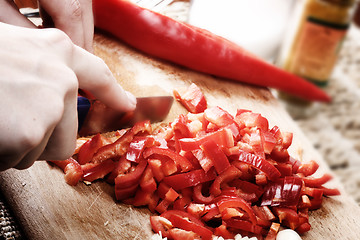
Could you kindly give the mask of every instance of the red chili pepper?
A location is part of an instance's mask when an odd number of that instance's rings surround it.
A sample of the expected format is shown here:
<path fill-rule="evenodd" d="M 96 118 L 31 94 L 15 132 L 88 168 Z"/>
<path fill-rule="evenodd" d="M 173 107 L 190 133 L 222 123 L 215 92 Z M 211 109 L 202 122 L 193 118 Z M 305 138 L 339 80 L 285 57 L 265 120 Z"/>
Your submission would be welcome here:
<path fill-rule="evenodd" d="M 171 61 L 198 71 L 234 80 L 256 85 L 276 88 L 310 100 L 330 101 L 329 96 L 313 84 L 303 79 L 278 68 L 256 57 L 239 46 L 223 38 L 204 30 L 175 20 L 147 9 L 142 8 L 128 1 L 120 0 L 94 0 L 93 5 L 95 22 L 95 26 L 101 29 L 109 32 L 130 45 L 147 53 L 154 56 Z"/>

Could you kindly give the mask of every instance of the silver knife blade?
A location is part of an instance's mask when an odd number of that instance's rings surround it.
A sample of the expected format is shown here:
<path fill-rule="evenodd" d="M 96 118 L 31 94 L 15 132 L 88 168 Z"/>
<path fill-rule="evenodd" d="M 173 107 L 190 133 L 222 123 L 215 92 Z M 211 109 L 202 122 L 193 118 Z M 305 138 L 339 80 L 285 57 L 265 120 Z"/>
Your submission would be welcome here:
<path fill-rule="evenodd" d="M 137 105 L 135 110 L 131 112 L 118 112 L 108 107 L 98 100 L 90 100 L 91 104 L 89 111 L 79 132 L 79 136 L 88 136 L 100 133 L 104 133 L 113 131 L 133 126 L 137 122 L 145 120 L 150 120 L 152 123 L 164 120 L 168 114 L 170 110 L 174 100 L 172 96 L 157 96 L 153 97 L 141 97 L 137 98 Z"/>

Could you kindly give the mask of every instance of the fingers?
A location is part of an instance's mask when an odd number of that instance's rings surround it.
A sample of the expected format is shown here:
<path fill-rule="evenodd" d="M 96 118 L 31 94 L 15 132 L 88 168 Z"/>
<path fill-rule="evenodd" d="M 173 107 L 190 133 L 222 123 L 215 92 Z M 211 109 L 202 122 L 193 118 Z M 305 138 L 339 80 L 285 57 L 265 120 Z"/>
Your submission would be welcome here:
<path fill-rule="evenodd" d="M 93 53 L 93 48 L 92 43 L 93 45 L 94 29 L 94 21 L 92 5 L 92 0 L 79 0 L 81 6 L 82 12 L 82 20 L 84 32 L 84 48 L 88 51 L 92 53 Z"/>
<path fill-rule="evenodd" d="M 36 26 L 32 23 L 24 16 L 19 12 L 16 6 L 13 6 L 16 4 L 12 4 L 8 1 L 0 1 L 0 7 L 1 11 L 0 18 L 0 22 L 2 22 L 10 24 L 17 26 L 33 28 Z"/>
<path fill-rule="evenodd" d="M 15 164 L 14 168 L 19 169 L 24 169 L 28 168 L 33 165 L 34 162 L 40 157 L 48 143 L 52 130 L 49 130 L 47 133 L 38 145 L 33 149 L 28 152 L 25 156 L 21 157 L 19 162 Z"/>
<path fill-rule="evenodd" d="M 59 160 L 66 159 L 73 155 L 76 143 L 77 131 L 77 91 L 72 91 L 68 93 L 68 96 L 65 100 L 65 107 L 63 115 L 60 121 L 56 126 L 48 140 L 46 147 L 38 158 L 44 160 Z"/>
<path fill-rule="evenodd" d="M 94 30 L 93 18 L 92 9 L 92 4 L 91 0 L 39 0 L 39 4 L 43 13 L 44 10 L 50 17 L 56 28 L 60 29 L 66 33 L 76 45 L 82 47 L 91 52 L 93 51 L 92 46 Z"/>
<path fill-rule="evenodd" d="M 135 109 L 136 103 L 136 98 L 130 93 L 126 91 L 119 85 L 109 69 L 102 59 L 93 55 L 78 47 L 74 51 L 74 58 L 72 67 L 77 75 L 79 83 L 79 88 L 84 89 L 89 91 L 98 99 L 108 106 L 116 110 L 123 111 L 131 111 Z"/>

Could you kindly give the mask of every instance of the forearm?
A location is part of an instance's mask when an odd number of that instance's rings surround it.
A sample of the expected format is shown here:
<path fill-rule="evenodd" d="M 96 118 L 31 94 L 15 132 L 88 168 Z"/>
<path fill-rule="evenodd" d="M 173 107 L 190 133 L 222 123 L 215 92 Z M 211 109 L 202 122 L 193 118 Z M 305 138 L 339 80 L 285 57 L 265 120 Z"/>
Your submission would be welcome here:
<path fill-rule="evenodd" d="M 32 23 L 24 16 L 19 12 L 16 6 L 12 1 L 4 0 L 0 0 L 0 22 L 2 22 L 18 26 L 34 28 L 36 26 Z"/>

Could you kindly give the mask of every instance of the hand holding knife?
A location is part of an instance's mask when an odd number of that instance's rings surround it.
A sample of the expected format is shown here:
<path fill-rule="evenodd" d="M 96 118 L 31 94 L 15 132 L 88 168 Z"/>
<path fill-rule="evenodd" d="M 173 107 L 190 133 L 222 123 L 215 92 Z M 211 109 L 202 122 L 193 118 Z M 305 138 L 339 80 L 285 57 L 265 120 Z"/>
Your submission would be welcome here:
<path fill-rule="evenodd" d="M 137 105 L 135 111 L 131 112 L 121 112 L 113 110 L 98 100 L 92 100 L 79 96 L 77 108 L 78 110 L 78 120 L 79 124 L 78 131 L 80 136 L 86 136 L 93 135 L 97 133 L 103 133 L 112 131 L 132 126 L 136 122 L 149 119 L 152 122 L 156 122 L 164 120 L 168 114 L 171 108 L 174 98 L 171 96 L 166 96 L 144 97 L 137 98 Z"/>

